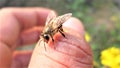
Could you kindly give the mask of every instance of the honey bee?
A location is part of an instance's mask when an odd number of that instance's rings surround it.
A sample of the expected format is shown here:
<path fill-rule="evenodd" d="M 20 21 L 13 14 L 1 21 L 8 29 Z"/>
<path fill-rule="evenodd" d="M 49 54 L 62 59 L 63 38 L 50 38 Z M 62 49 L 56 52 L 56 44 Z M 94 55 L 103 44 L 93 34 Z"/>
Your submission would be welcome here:
<path fill-rule="evenodd" d="M 54 12 L 50 12 L 50 14 L 48 14 L 48 15 L 45 26 L 43 30 L 43 31 L 40 36 L 40 40 L 44 41 L 44 42 L 48 43 L 48 42 L 51 38 L 53 43 L 54 41 L 54 40 L 53 36 L 58 32 L 64 37 L 65 37 L 64 32 L 62 26 L 62 24 L 68 20 L 72 15 L 72 13 L 68 13 L 57 17 Z M 45 50 L 46 50 L 45 44 L 44 46 Z"/>

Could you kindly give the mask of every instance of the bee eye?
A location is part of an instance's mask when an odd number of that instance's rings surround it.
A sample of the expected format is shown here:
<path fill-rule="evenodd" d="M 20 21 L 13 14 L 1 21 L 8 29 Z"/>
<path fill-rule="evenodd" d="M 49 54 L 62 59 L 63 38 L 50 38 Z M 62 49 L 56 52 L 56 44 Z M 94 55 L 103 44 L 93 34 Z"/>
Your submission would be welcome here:
<path fill-rule="evenodd" d="M 49 40 L 49 36 L 48 35 L 44 35 L 44 38 L 47 40 Z"/>

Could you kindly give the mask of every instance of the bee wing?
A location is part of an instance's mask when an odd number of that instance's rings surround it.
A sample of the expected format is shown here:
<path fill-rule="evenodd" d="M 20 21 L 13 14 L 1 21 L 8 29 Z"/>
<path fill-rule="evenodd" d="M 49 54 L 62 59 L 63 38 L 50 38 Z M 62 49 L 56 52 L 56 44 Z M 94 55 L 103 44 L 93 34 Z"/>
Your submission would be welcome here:
<path fill-rule="evenodd" d="M 59 26 L 68 20 L 72 15 L 72 13 L 68 13 L 63 15 L 56 17 L 58 18 L 55 18 L 53 25 L 55 28 L 59 27 Z"/>
<path fill-rule="evenodd" d="M 48 14 L 48 18 L 47 16 L 45 27 L 46 26 L 51 23 L 49 22 L 54 19 L 55 17 L 56 19 L 56 14 L 52 11 Z"/>

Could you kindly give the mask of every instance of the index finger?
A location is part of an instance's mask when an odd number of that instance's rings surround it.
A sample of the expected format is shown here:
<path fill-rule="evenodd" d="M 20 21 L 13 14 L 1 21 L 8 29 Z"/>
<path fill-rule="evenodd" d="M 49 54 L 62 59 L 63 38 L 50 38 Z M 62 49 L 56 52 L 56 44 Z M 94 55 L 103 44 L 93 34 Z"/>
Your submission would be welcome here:
<path fill-rule="evenodd" d="M 21 28 L 23 29 L 27 29 L 33 27 L 37 25 L 43 25 L 45 21 L 48 14 L 51 10 L 42 8 L 6 8 L 8 9 L 4 8 L 6 9 L 1 9 L 0 12 L 0 61 L 1 59 L 0 63 L 0 67 L 9 67 L 11 63 L 12 51 L 11 49 L 17 47 L 15 46 L 11 46 L 15 44 L 17 40 L 19 35 L 20 35 Z"/>
<path fill-rule="evenodd" d="M 53 11 L 52 10 L 43 8 L 4 8 L 4 10 L 3 8 L 1 12 L 3 12 L 3 15 L 8 14 L 10 14 L 15 17 L 20 24 L 21 24 L 22 28 L 26 28 L 24 29 L 28 28 L 38 25 L 44 25 L 46 18 L 49 12 Z"/>
<path fill-rule="evenodd" d="M 5 43 L 11 46 L 11 44 L 12 46 L 14 42 L 15 43 L 19 36 L 21 31 L 25 30 L 23 29 L 28 29 L 38 25 L 43 25 L 49 12 L 53 11 L 52 10 L 43 8 L 3 8 L 2 10 L 1 8 L 0 15 L 0 26 L 1 24 L 0 29 L 0 40 Z"/>

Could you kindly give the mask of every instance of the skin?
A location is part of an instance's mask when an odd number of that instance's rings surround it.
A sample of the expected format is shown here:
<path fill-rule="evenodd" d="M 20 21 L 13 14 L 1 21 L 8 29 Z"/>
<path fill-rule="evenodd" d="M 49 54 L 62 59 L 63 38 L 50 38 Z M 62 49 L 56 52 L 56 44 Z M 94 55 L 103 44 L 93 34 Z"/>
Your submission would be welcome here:
<path fill-rule="evenodd" d="M 5 8 L 0 10 L 0 68 L 11 68 L 9 67 L 16 68 L 20 68 L 27 67 L 29 64 L 29 68 L 70 68 L 92 68 L 93 64 L 92 65 L 93 60 L 92 53 L 91 49 L 89 45 L 84 39 L 84 30 L 83 26 L 79 20 L 75 18 L 72 18 L 63 24 L 63 26 L 65 33 L 66 38 L 62 37 L 60 33 L 56 33 L 54 37 L 55 42 L 53 43 L 51 40 L 47 43 L 49 44 L 45 44 L 46 48 L 46 52 L 45 50 L 43 41 L 37 43 L 36 47 L 35 48 L 32 53 L 32 51 L 15 51 L 16 48 L 19 47 L 23 46 L 27 44 L 32 44 L 37 42 L 39 38 L 39 36 L 42 30 L 47 16 L 50 11 L 54 11 L 52 10 L 51 10 L 43 8 Z M 31 53 L 32 54 L 32 58 L 31 55 Z M 31 61 L 30 59 L 31 57 Z"/>

